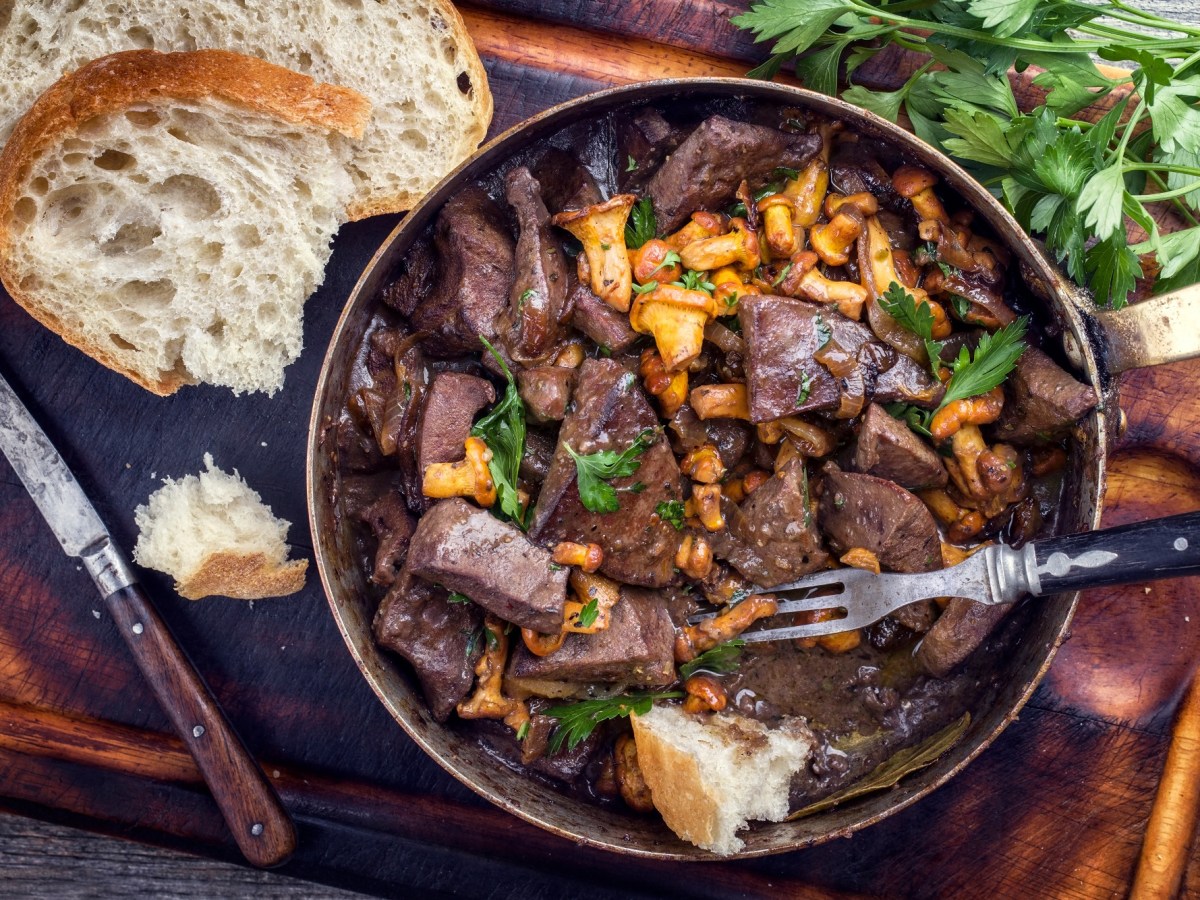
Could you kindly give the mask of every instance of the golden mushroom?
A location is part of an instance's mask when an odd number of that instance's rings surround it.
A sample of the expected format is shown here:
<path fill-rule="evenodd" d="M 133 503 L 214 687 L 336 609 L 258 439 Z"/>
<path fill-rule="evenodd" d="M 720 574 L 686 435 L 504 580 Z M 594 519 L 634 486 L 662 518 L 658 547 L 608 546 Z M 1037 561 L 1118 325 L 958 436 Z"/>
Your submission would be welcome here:
<path fill-rule="evenodd" d="M 699 356 L 703 345 L 705 325 L 717 317 L 716 299 L 704 291 L 687 289 L 674 284 L 660 284 L 649 291 L 636 295 L 630 314 L 630 325 L 637 333 L 653 335 L 666 372 L 675 372 L 684 368 Z"/>
<path fill-rule="evenodd" d="M 618 311 L 629 311 L 632 291 L 632 273 L 624 236 L 625 223 L 637 197 L 631 194 L 619 194 L 602 203 L 575 210 L 564 211 L 553 216 L 552 223 L 568 231 L 582 242 L 590 275 L 592 292 Z"/>

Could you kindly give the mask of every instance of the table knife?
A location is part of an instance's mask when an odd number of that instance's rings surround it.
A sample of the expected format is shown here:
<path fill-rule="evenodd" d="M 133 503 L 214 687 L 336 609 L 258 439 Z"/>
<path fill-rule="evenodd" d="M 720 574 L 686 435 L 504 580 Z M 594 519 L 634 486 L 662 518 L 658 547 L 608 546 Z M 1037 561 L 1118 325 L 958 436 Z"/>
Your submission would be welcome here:
<path fill-rule="evenodd" d="M 292 820 L 264 774 L 233 729 L 208 688 L 137 581 L 133 571 L 61 456 L 7 382 L 0 376 L 0 447 L 69 557 L 79 557 L 90 574 L 137 665 L 195 761 L 241 851 L 249 862 L 262 868 L 283 863 L 295 849 L 296 835 Z"/>

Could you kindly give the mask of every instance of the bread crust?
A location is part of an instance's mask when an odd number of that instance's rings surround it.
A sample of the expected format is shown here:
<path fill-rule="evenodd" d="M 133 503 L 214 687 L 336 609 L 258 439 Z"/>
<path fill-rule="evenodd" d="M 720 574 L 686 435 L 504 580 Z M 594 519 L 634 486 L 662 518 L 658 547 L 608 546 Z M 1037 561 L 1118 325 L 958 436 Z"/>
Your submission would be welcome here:
<path fill-rule="evenodd" d="M 176 592 L 190 601 L 216 595 L 248 600 L 287 596 L 304 589 L 308 559 L 288 561 L 281 565 L 261 553 L 246 554 L 233 551 L 223 550 L 207 554 L 198 567 L 186 578 L 176 583 Z"/>
<path fill-rule="evenodd" d="M 86 123 L 97 116 L 118 112 L 140 102 L 220 100 L 298 126 L 337 132 L 351 139 L 361 138 L 370 115 L 370 102 L 351 89 L 327 84 L 260 59 L 224 50 L 161 53 L 151 50 L 131 50 L 104 56 L 63 77 L 48 89 L 18 123 L 0 156 L 0 281 L 22 308 L 73 346 L 155 394 L 166 397 L 186 384 L 196 383 L 181 368 L 151 377 L 130 367 L 44 308 L 34 293 L 24 290 L 12 263 L 12 216 L 33 162 L 49 148 L 77 134 Z"/>
<path fill-rule="evenodd" d="M 463 133 L 465 142 L 470 149 L 464 156 L 464 160 L 483 141 L 491 122 L 494 111 L 494 101 L 489 84 L 487 74 L 462 15 L 449 0 L 434 0 L 451 31 L 457 45 L 463 52 L 462 58 L 468 71 L 477 104 L 477 116 Z M 411 209 L 424 196 L 424 192 L 401 191 L 389 197 L 383 197 L 373 200 L 366 198 L 354 200 L 347 206 L 347 216 L 350 221 L 356 221 L 376 215 L 405 212 Z"/>

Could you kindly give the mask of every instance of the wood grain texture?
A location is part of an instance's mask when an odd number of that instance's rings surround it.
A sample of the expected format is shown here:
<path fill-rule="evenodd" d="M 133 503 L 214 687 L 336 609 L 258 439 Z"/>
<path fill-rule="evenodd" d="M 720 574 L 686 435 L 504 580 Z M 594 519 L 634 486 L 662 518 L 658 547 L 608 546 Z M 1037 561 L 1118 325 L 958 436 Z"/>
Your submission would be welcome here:
<path fill-rule="evenodd" d="M 365 684 L 341 642 L 314 577 L 296 597 L 251 603 L 215 599 L 192 603 L 173 597 L 169 579 L 147 572 L 144 579 L 172 627 L 297 820 L 300 850 L 280 875 L 204 868 L 208 885 L 182 880 L 181 895 L 263 896 L 288 875 L 311 880 L 316 897 L 330 884 L 386 896 L 486 896 L 490 898 L 743 897 L 1120 897 L 1128 890 L 1166 752 L 1173 713 L 1200 657 L 1200 592 L 1187 580 L 1102 590 L 1087 597 L 1050 675 L 1019 719 L 963 774 L 918 805 L 847 840 L 768 859 L 697 866 L 618 858 L 565 842 L 494 809 L 441 771 L 395 725 Z M 0 807 L 231 863 L 239 859 L 220 814 L 124 648 L 85 574 L 65 559 L 8 467 L 0 468 Z M 348 226 L 338 235 L 325 283 L 306 306 L 305 352 L 273 400 L 196 387 L 159 401 L 70 349 L 0 295 L 0 368 L 34 410 L 123 546 L 134 543 L 133 510 L 164 477 L 195 472 L 206 450 L 225 468 L 236 467 L 291 528 L 297 552 L 311 554 L 303 497 L 303 437 L 323 349 L 356 276 L 397 218 L 385 217 Z M 548 106 L 610 84 L 675 74 L 740 74 L 763 53 L 726 22 L 746 2 L 487 1 L 463 7 L 497 96 L 493 135 Z M 1113 461 L 1106 525 L 1200 508 L 1200 402 L 1194 397 L 1200 361 L 1126 374 L 1121 381 L 1129 428 Z M 40 855 L 42 869 L 70 870 L 50 836 L 31 837 L 0 832 L 0 879 Z M 124 843 L 141 869 L 164 861 L 163 893 L 171 891 L 177 858 Z M 1200 897 L 1200 858 L 1192 846 L 1183 892 Z M 95 879 L 109 896 L 126 884 L 118 869 L 100 868 Z M 87 875 L 70 876 L 85 896 Z M 902 76 L 902 61 L 880 78 Z M 239 888 L 237 874 L 257 879 Z M 1169 3 L 1165 15 L 1188 13 Z"/>

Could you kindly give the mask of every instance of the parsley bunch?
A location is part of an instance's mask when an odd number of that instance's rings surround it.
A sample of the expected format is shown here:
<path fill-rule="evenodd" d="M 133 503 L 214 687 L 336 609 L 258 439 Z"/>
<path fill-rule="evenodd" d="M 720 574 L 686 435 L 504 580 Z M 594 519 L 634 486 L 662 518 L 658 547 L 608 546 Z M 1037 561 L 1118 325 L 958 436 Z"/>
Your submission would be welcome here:
<path fill-rule="evenodd" d="M 771 78 L 792 58 L 807 87 L 835 95 L 843 63 L 847 76 L 890 43 L 925 56 L 925 61 L 898 91 L 874 91 L 855 85 L 842 97 L 895 122 L 903 108 L 919 137 L 966 165 L 1009 209 L 1024 228 L 1040 234 L 1076 282 L 1089 285 L 1098 303 L 1122 306 L 1142 272 L 1138 254 L 1155 252 L 1162 273 L 1155 290 L 1168 291 L 1200 279 L 1200 27 L 1168 20 L 1116 0 L 763 0 L 731 21 L 765 41 L 774 41 L 772 57 L 749 74 Z M 1044 70 L 1032 82 L 1047 91 L 1045 104 L 1023 115 L 1005 73 L 1032 65 Z M 1146 204 L 1168 202 L 1187 228 L 1162 235 Z M 1096 124 L 1073 116 L 1116 90 L 1125 94 Z M 1092 53 L 1106 60 L 1134 64 L 1128 75 L 1108 77 L 1093 64 Z M 1127 219 L 1141 227 L 1149 237 L 1133 247 L 1126 242 Z"/>

